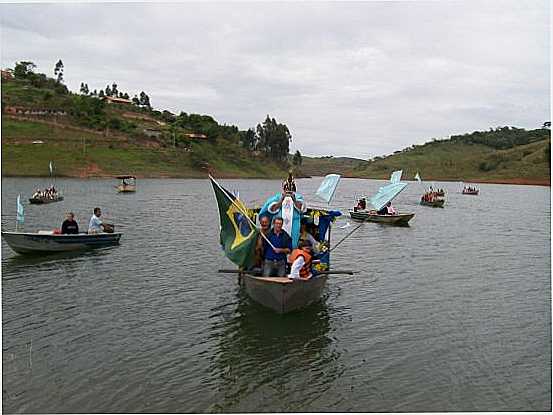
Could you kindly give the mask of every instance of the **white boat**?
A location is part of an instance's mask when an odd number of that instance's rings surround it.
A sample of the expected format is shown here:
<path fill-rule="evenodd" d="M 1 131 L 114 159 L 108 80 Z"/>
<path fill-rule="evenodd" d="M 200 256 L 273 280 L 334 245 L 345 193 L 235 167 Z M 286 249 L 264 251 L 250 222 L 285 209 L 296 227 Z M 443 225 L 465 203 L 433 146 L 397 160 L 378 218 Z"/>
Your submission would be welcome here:
<path fill-rule="evenodd" d="M 84 233 L 74 234 L 55 234 L 50 231 L 40 231 L 36 233 L 16 232 L 12 232 L 2 231 L 2 236 L 11 249 L 20 254 L 48 253 L 74 251 L 78 250 L 118 245 L 121 237 L 123 233 L 108 233 L 88 234 Z"/>

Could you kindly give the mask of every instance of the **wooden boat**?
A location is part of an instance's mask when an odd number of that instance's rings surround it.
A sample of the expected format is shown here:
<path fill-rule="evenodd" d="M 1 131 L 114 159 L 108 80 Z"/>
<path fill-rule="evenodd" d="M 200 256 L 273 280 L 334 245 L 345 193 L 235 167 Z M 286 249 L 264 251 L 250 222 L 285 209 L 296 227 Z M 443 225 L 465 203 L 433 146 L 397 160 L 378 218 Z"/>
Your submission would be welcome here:
<path fill-rule="evenodd" d="M 118 186 L 115 186 L 118 192 L 121 193 L 125 193 L 136 192 L 136 177 L 129 175 L 125 175 L 121 176 L 117 176 L 116 178 L 122 181 Z"/>
<path fill-rule="evenodd" d="M 445 199 L 436 199 L 432 201 L 428 201 L 423 199 L 421 199 L 420 204 L 426 206 L 443 208 L 445 203 Z"/>
<path fill-rule="evenodd" d="M 30 198 L 29 201 L 30 204 L 45 204 L 57 202 L 65 200 L 63 199 L 65 198 L 61 195 L 57 195 L 57 196 L 53 198 L 43 197 L 38 197 Z"/>
<path fill-rule="evenodd" d="M 122 233 L 108 233 L 88 234 L 84 233 L 76 234 L 55 234 L 51 231 L 40 231 L 36 233 L 14 232 L 2 231 L 2 236 L 11 249 L 20 254 L 33 254 L 63 252 L 110 246 L 119 244 Z"/>
<path fill-rule="evenodd" d="M 463 188 L 462 194 L 467 195 L 478 195 L 479 193 L 479 189 L 469 190 L 465 188 L 464 190 Z"/>
<path fill-rule="evenodd" d="M 247 294 L 256 302 L 281 314 L 287 313 L 293 311 L 306 307 L 319 300 L 328 278 L 326 274 L 315 276 L 307 280 L 293 280 L 286 277 L 262 277 L 247 273 L 242 276 L 242 280 L 245 286 Z"/>
<path fill-rule="evenodd" d="M 349 210 L 350 218 L 357 220 L 366 221 L 385 224 L 396 225 L 407 225 L 408 223 L 415 215 L 414 213 L 400 213 L 397 215 L 380 215 L 373 211 L 359 211 Z"/>

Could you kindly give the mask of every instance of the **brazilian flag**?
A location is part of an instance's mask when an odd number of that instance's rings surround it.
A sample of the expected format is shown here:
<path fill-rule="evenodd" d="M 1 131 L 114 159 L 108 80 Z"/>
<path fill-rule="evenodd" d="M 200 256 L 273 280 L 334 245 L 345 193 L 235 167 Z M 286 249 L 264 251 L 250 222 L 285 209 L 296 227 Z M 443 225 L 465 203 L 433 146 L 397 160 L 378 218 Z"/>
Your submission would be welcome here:
<path fill-rule="evenodd" d="M 240 267 L 247 269 L 254 265 L 255 261 L 255 247 L 259 231 L 246 217 L 248 210 L 241 201 L 217 183 L 214 179 L 210 177 L 216 198 L 219 210 L 220 222 L 220 241 L 227 257 L 234 263 Z"/>

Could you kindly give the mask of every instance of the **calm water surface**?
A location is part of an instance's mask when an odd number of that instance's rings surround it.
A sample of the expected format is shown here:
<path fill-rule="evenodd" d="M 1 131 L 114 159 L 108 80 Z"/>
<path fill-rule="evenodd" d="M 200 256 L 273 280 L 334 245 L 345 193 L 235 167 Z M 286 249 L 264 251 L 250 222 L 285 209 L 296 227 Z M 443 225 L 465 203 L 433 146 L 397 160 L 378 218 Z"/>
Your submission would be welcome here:
<path fill-rule="evenodd" d="M 238 286 L 235 276 L 218 274 L 216 269 L 231 266 L 218 246 L 218 216 L 210 184 L 205 180 L 139 180 L 137 194 L 116 194 L 111 180 L 57 180 L 66 201 L 44 206 L 26 206 L 26 231 L 59 227 L 65 211 L 73 209 L 82 228 L 86 228 L 93 206 L 100 206 L 124 234 L 120 246 L 86 253 L 33 258 L 18 257 L 2 241 L 2 308 L 3 410 L 10 413 L 53 412 L 212 412 L 409 411 L 551 411 L 550 188 L 482 184 L 480 197 L 461 196 L 458 183 L 436 183 L 449 191 L 445 209 L 434 209 L 417 205 L 422 189 L 413 183 L 397 198 L 396 207 L 417 213 L 408 229 L 366 223 L 334 252 L 333 267 L 358 270 L 357 275 L 331 277 L 322 301 L 303 311 L 281 317 L 252 303 Z M 27 199 L 37 185 L 46 186 L 44 179 L 2 179 L 2 228 L 12 230 L 15 222 L 15 200 L 18 192 Z M 279 189 L 280 181 L 258 180 L 225 180 L 226 187 L 240 190 L 241 199 L 261 201 Z M 332 207 L 346 210 L 356 193 L 373 193 L 383 182 L 343 179 Z M 321 179 L 298 180 L 298 189 L 316 206 L 312 196 Z M 334 243 L 353 228 L 339 229 L 347 220 L 340 220 L 333 230 Z"/>

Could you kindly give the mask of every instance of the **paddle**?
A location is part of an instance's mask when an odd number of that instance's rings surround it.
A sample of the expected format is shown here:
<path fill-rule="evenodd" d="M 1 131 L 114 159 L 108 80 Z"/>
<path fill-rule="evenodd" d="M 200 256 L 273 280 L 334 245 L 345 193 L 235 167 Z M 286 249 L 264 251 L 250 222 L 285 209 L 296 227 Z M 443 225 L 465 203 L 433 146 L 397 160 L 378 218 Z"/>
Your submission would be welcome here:
<path fill-rule="evenodd" d="M 350 236 L 362 226 L 365 224 L 363 223 L 361 223 L 344 237 L 335 245 L 331 248 L 329 252 L 331 252 L 335 249 L 346 239 Z"/>
<path fill-rule="evenodd" d="M 328 271 L 323 271 L 316 274 L 317 275 L 354 275 L 356 271 L 348 270 L 330 270 Z M 247 272 L 248 271 L 242 271 L 235 269 L 219 269 L 218 272 L 219 273 L 238 274 Z M 259 272 L 248 272 L 250 273 L 255 275 L 260 274 Z"/>

